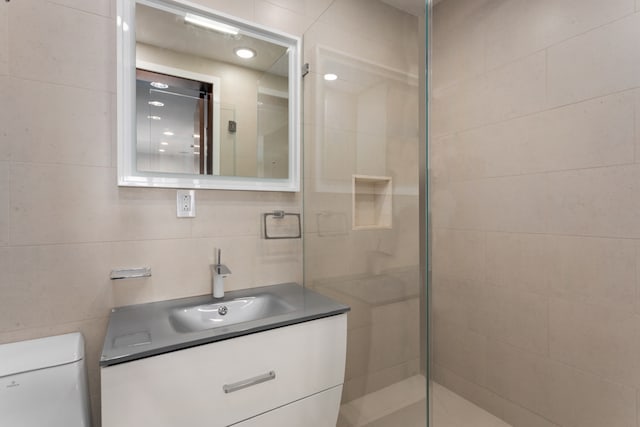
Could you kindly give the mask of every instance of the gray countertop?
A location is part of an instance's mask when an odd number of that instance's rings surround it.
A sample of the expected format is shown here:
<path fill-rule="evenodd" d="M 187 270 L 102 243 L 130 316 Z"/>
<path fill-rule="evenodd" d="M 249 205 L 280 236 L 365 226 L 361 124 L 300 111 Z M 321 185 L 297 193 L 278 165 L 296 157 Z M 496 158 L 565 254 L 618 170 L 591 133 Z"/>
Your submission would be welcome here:
<path fill-rule="evenodd" d="M 348 312 L 349 307 L 294 283 L 286 283 L 275 285 L 227 292 L 223 299 L 215 299 L 207 295 L 114 308 L 110 314 L 109 323 L 99 364 L 104 367 L 182 349 L 303 322 Z M 241 323 L 194 332 L 179 332 L 169 320 L 169 312 L 178 308 L 217 303 L 245 297 L 255 296 L 261 294 L 270 294 L 280 298 L 293 307 L 291 311 L 282 314 Z"/>

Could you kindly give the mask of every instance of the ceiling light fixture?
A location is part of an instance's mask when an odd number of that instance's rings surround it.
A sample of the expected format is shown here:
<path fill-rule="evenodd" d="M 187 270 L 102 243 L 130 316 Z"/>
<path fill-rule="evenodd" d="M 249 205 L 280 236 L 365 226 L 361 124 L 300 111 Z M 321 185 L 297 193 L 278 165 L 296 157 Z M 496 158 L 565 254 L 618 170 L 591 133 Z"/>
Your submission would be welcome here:
<path fill-rule="evenodd" d="M 256 52 L 252 49 L 248 48 L 236 48 L 234 51 L 237 56 L 244 59 L 250 59 L 256 56 Z"/>
<path fill-rule="evenodd" d="M 193 134 L 193 137 L 196 138 L 200 138 L 200 135 L 198 134 Z"/>
<path fill-rule="evenodd" d="M 216 31 L 227 34 L 233 35 L 237 35 L 240 31 L 238 29 L 229 25 L 214 21 L 213 20 L 196 15 L 188 13 L 184 17 L 184 21 L 198 26 Z"/>
<path fill-rule="evenodd" d="M 161 148 L 162 149 L 157 150 L 162 153 L 166 151 L 166 150 Z"/>
<path fill-rule="evenodd" d="M 155 81 L 150 83 L 151 86 L 158 89 L 166 89 L 170 86 L 169 85 L 161 82 L 157 82 Z"/>
<path fill-rule="evenodd" d="M 170 131 L 167 131 L 163 132 L 163 135 L 168 136 L 173 136 L 174 134 L 174 133 Z"/>
<path fill-rule="evenodd" d="M 336 74 L 332 73 L 326 73 L 328 74 L 324 74 L 324 79 L 328 81 L 334 81 L 338 79 L 338 77 Z"/>
<path fill-rule="evenodd" d="M 161 120 L 161 117 L 160 116 L 150 115 L 146 117 L 149 119 L 152 120 Z"/>
<path fill-rule="evenodd" d="M 160 144 L 164 146 L 170 145 L 169 144 L 169 143 L 165 141 L 160 142 Z"/>
<path fill-rule="evenodd" d="M 149 101 L 148 104 L 152 106 L 159 107 L 163 107 L 165 104 L 163 102 L 157 101 Z"/>

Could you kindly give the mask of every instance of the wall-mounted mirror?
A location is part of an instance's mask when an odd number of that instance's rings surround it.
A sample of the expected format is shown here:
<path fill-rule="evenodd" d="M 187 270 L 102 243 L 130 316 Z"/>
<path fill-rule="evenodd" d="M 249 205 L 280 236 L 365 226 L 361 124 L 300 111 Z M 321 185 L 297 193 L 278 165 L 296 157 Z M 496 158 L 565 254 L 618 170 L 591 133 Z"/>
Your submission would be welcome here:
<path fill-rule="evenodd" d="M 300 88 L 301 84 L 300 39 L 182 1 L 152 0 L 118 0 L 118 184 L 124 186 L 282 191 L 298 191 L 300 170 Z"/>

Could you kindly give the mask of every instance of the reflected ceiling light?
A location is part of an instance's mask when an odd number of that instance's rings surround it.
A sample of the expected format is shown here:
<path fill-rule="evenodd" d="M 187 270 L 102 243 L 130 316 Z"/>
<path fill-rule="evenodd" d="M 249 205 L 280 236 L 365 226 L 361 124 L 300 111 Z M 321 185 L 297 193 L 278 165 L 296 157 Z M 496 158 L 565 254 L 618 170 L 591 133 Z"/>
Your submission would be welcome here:
<path fill-rule="evenodd" d="M 159 101 L 149 101 L 148 104 L 152 106 L 159 107 L 163 107 L 164 105 L 164 103 Z"/>
<path fill-rule="evenodd" d="M 195 152 L 192 154 L 196 155 L 200 155 L 200 152 Z"/>
<path fill-rule="evenodd" d="M 170 131 L 167 131 L 163 132 L 163 135 L 168 136 L 173 136 L 174 134 L 174 133 Z"/>
<path fill-rule="evenodd" d="M 167 150 L 160 148 L 162 149 L 157 150 L 160 152 L 161 152 L 161 153 L 166 151 Z"/>
<path fill-rule="evenodd" d="M 236 48 L 234 51 L 237 56 L 244 59 L 250 59 L 256 56 L 256 52 L 253 50 L 249 48 Z"/>
<path fill-rule="evenodd" d="M 160 144 L 164 146 L 170 145 L 169 144 L 169 143 L 165 141 L 160 142 Z"/>
<path fill-rule="evenodd" d="M 149 119 L 152 120 L 161 120 L 161 117 L 160 116 L 150 115 L 146 117 Z"/>
<path fill-rule="evenodd" d="M 161 82 L 154 82 L 156 81 L 152 82 L 151 81 L 150 85 L 155 88 L 162 89 L 166 89 L 170 86 L 169 85 Z"/>
<path fill-rule="evenodd" d="M 240 32 L 238 29 L 229 25 L 218 22 L 193 14 L 187 13 L 185 16 L 184 21 L 205 28 L 214 30 L 223 33 L 227 34 L 236 35 Z"/>
<path fill-rule="evenodd" d="M 198 134 L 193 134 L 193 137 L 196 138 L 200 138 L 200 135 Z"/>
<path fill-rule="evenodd" d="M 328 81 L 332 81 L 337 80 L 338 76 L 336 74 L 332 73 L 326 73 L 328 74 L 324 74 L 324 79 Z"/>

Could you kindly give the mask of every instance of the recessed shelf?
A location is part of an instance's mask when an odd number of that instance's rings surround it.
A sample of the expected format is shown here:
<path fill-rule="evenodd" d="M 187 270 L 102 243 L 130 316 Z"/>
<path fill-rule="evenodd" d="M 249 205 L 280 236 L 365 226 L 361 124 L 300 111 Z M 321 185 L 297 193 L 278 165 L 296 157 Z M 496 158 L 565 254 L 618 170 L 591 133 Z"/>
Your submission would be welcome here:
<path fill-rule="evenodd" d="M 385 229 L 392 228 L 392 178 L 381 176 L 353 175 L 352 209 L 353 213 L 352 230 L 374 229 Z"/>

